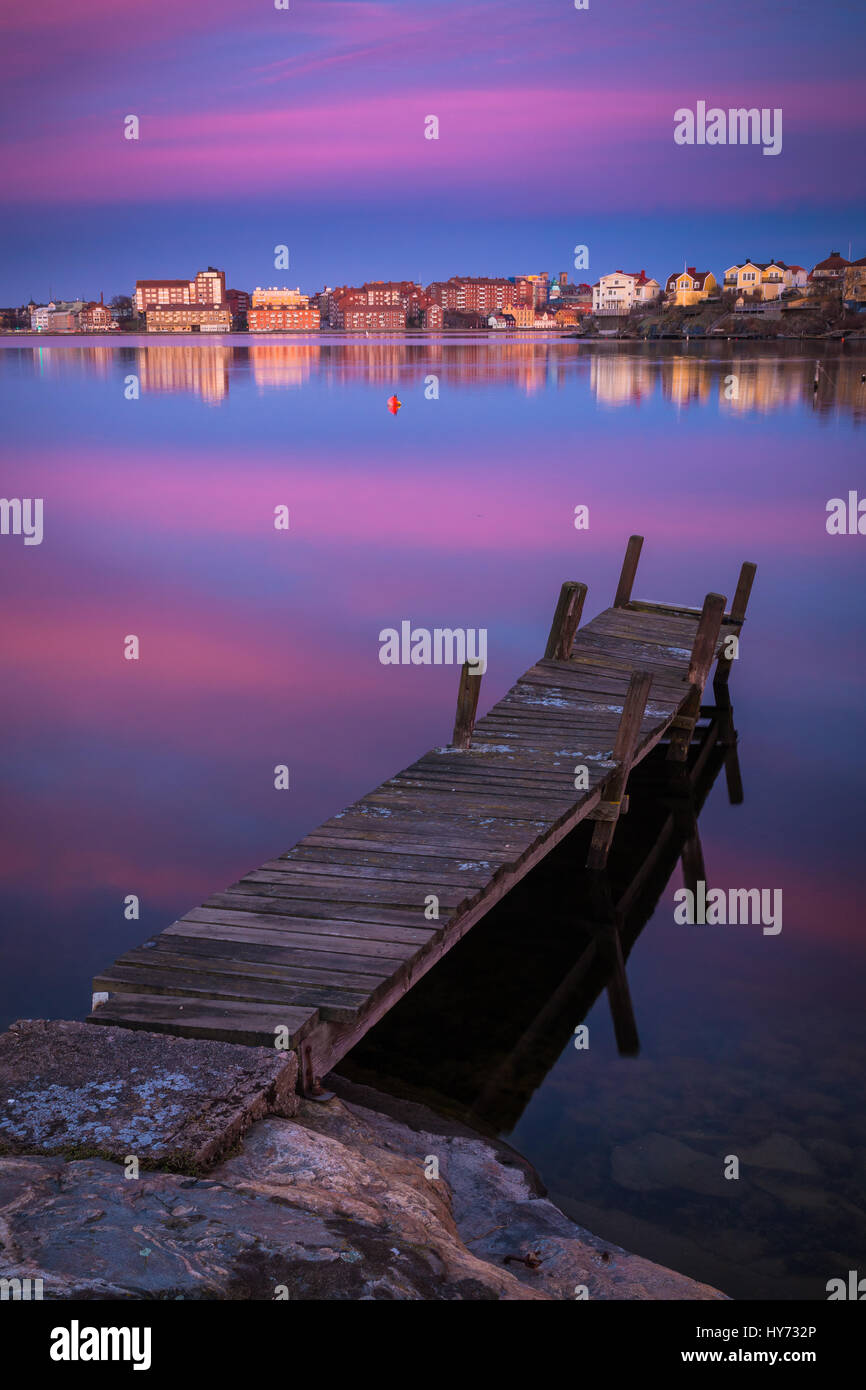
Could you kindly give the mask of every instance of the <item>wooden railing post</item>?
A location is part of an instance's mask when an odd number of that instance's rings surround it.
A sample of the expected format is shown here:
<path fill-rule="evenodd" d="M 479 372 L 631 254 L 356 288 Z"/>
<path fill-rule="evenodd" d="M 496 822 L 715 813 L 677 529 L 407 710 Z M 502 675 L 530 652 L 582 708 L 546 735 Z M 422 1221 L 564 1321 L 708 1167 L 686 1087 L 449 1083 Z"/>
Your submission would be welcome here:
<path fill-rule="evenodd" d="M 476 717 L 482 674 L 475 663 L 465 662 L 462 667 L 458 691 L 456 715 L 452 742 L 452 746 L 463 749 L 469 749 Z"/>
<path fill-rule="evenodd" d="M 700 712 L 702 694 L 715 654 L 724 613 L 726 599 L 722 595 L 710 593 L 705 598 L 694 639 L 687 677 L 690 689 L 685 702 L 672 722 L 668 759 L 675 762 L 684 762 L 688 755 L 688 750 Z"/>
<path fill-rule="evenodd" d="M 563 584 L 560 593 L 545 651 L 545 659 L 565 660 L 569 658 L 574 639 L 580 620 L 588 587 L 582 583 L 570 581 Z"/>
<path fill-rule="evenodd" d="M 605 866 L 621 809 L 628 778 L 652 682 L 652 675 L 644 670 L 632 674 L 625 699 L 612 757 L 618 764 L 605 789 L 605 798 L 588 817 L 595 820 L 592 839 L 587 859 L 587 867 L 591 870 L 602 870 Z"/>
<path fill-rule="evenodd" d="M 741 569 L 735 594 L 730 613 L 731 620 L 740 623 L 744 621 L 750 595 L 756 572 L 756 565 L 751 562 L 744 562 Z"/>
<path fill-rule="evenodd" d="M 644 538 L 638 535 L 632 535 L 629 539 L 614 602 L 614 608 L 625 607 L 630 599 Z"/>
<path fill-rule="evenodd" d="M 737 586 L 730 614 L 730 621 L 740 625 L 744 622 L 750 594 L 756 571 L 756 564 L 746 561 L 741 568 Z M 719 656 L 713 683 L 714 694 L 718 705 L 725 706 L 730 704 L 727 686 L 732 664 L 732 657 L 723 655 Z"/>

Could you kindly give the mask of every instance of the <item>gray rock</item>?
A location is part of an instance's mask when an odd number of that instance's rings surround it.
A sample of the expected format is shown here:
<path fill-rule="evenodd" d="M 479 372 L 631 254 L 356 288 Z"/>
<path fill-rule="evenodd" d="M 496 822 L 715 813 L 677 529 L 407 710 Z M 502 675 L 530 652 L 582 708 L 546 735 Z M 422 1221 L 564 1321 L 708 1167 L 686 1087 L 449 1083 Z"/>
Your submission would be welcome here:
<path fill-rule="evenodd" d="M 219 1163 L 206 1179 L 143 1169 L 137 1178 L 116 1162 L 19 1152 L 0 1158 L 0 1278 L 42 1280 L 45 1299 L 467 1300 L 572 1301 L 583 1289 L 591 1299 L 720 1299 L 719 1292 L 604 1242 L 575 1224 L 543 1196 L 528 1164 L 506 1146 L 415 1106 L 408 1116 L 376 1109 L 376 1092 L 364 1092 L 365 1105 L 336 1098 L 324 1105 L 301 1101 L 295 1120 L 273 1115 L 251 1125 L 239 1150 Z M 1 1041 L 0 1072 L 5 1098 L 34 1109 L 24 1134 L 24 1116 L 7 1123 L 17 1145 L 37 1142 L 67 1150 L 75 1141 L 134 1151 L 130 1136 L 154 1158 L 161 1143 L 172 1159 L 224 1144 L 227 1132 L 275 1102 L 291 1108 L 295 1098 L 278 1095 L 284 1074 L 271 1074 L 272 1095 L 263 1088 L 275 1060 L 262 1050 L 82 1025 L 18 1025 Z M 217 1131 L 204 1127 L 217 1116 Z"/>
<path fill-rule="evenodd" d="M 215 1182 L 158 1172 L 127 1181 L 120 1166 L 101 1161 L 17 1157 L 0 1160 L 0 1278 L 42 1279 L 45 1299 L 334 1300 L 486 1300 L 539 1298 L 507 1274 L 438 1241 L 424 1238 L 421 1224 L 389 1220 L 371 1206 L 368 1220 L 337 1211 L 340 1203 L 323 1203 L 315 1211 L 277 1191 L 266 1195 Z M 291 1132 L 304 1129 L 285 1121 L 264 1121 L 261 1129 L 279 1125 Z"/>
<path fill-rule="evenodd" d="M 233 1147 L 254 1121 L 271 1112 L 290 1117 L 297 1110 L 295 1054 L 214 1041 L 181 1039 L 159 1034 L 67 1021 L 19 1021 L 0 1036 L 0 1153 L 90 1155 L 119 1160 L 135 1155 L 141 1166 L 193 1170 L 208 1166 Z"/>

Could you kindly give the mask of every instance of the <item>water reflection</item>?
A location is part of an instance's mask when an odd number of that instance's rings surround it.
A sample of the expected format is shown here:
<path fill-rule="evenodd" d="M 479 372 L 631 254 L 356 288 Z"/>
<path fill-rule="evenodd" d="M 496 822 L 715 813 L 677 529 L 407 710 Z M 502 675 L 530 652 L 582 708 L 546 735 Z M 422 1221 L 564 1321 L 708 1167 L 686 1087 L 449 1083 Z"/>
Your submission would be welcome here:
<path fill-rule="evenodd" d="M 629 812 L 618 823 L 606 875 L 595 875 L 584 869 L 592 826 L 583 823 L 547 857 L 407 994 L 338 1066 L 349 1077 L 419 1099 L 491 1133 L 512 1132 L 531 1099 L 601 995 L 605 992 L 619 1055 L 638 1056 L 640 1001 L 633 1005 L 624 963 L 653 914 L 680 860 L 688 887 L 705 874 L 697 818 L 722 768 L 726 770 L 730 803 L 742 802 L 742 785 L 731 709 L 707 707 L 684 775 L 678 777 L 662 743 L 632 772 L 629 782 Z"/>
<path fill-rule="evenodd" d="M 232 384 L 251 377 L 260 391 L 300 388 L 315 374 L 330 385 L 352 381 L 393 386 L 394 381 L 422 385 L 431 372 L 459 390 L 508 386 L 530 395 L 566 388 L 576 376 L 587 374 L 594 399 L 604 406 L 634 405 L 657 395 L 677 407 L 717 403 L 721 410 L 740 413 L 781 411 L 805 405 L 823 414 L 846 412 L 859 421 L 866 411 L 863 352 L 865 340 L 850 339 L 848 343 L 731 342 L 682 344 L 583 343 L 572 340 L 379 340 L 222 341 L 154 342 L 137 339 L 108 345 L 65 341 L 28 345 L 0 340 L 0 371 L 11 356 L 39 375 L 135 373 L 142 391 L 190 393 L 211 404 L 223 402 Z"/>

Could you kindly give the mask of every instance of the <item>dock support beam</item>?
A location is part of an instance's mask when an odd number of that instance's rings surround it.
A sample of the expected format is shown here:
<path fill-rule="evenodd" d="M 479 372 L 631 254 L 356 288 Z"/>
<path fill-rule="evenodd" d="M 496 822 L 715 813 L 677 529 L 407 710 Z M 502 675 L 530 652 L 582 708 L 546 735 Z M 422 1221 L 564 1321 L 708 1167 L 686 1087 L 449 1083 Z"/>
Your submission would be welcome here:
<path fill-rule="evenodd" d="M 699 717 L 703 692 L 715 654 L 725 607 L 725 597 L 711 592 L 705 598 L 695 635 L 687 678 L 690 688 L 687 698 L 671 725 L 671 732 L 668 759 L 674 762 L 685 762 L 693 733 Z"/>
<path fill-rule="evenodd" d="M 631 677 L 623 708 L 612 756 L 618 765 L 611 777 L 605 793 L 605 800 L 600 803 L 596 813 L 590 813 L 590 818 L 595 820 L 592 839 L 587 859 L 587 868 L 594 871 L 605 869 L 617 821 L 621 810 L 628 778 L 652 682 L 652 675 L 645 671 L 636 671 Z"/>
<path fill-rule="evenodd" d="M 632 535 L 629 539 L 614 602 L 614 608 L 624 607 L 629 603 L 643 543 L 643 537 L 638 535 Z"/>
<path fill-rule="evenodd" d="M 624 963 L 621 935 L 624 923 L 623 916 L 615 905 L 609 876 L 605 873 L 593 873 L 589 875 L 588 892 L 590 907 L 594 921 L 594 939 L 597 956 L 605 970 L 607 995 L 618 1052 L 622 1056 L 638 1056 L 640 1051 L 639 1036 Z"/>
<path fill-rule="evenodd" d="M 469 749 L 476 717 L 482 674 L 475 663 L 465 662 L 462 667 L 458 691 L 456 715 L 452 742 L 452 746 L 462 749 Z"/>
<path fill-rule="evenodd" d="M 560 660 L 568 660 L 580 620 L 588 587 L 582 583 L 570 581 L 563 584 L 560 593 L 545 651 L 545 659 Z"/>

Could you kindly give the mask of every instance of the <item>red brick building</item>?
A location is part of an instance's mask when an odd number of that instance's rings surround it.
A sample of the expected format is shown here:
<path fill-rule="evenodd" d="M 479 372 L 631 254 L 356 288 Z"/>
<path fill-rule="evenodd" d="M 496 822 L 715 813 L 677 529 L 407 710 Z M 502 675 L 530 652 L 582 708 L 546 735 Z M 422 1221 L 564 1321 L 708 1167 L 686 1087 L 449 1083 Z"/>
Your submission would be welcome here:
<path fill-rule="evenodd" d="M 225 273 L 211 266 L 205 271 L 199 271 L 194 280 L 168 279 L 153 279 L 137 280 L 133 300 L 135 309 L 138 314 L 144 313 L 152 306 L 200 304 L 218 305 L 226 301 Z"/>
<path fill-rule="evenodd" d="M 444 310 L 488 315 L 510 306 L 515 302 L 516 288 L 511 280 L 485 277 L 465 277 L 455 276 L 445 282 L 433 282 L 427 288 L 427 296 Z"/>
<path fill-rule="evenodd" d="M 404 331 L 406 327 L 406 311 L 397 305 L 378 307 L 367 305 L 350 305 L 342 307 L 343 327 L 348 331 Z"/>
<path fill-rule="evenodd" d="M 515 289 L 514 304 L 523 305 L 530 305 L 534 308 L 544 307 L 547 303 L 549 296 L 549 277 L 547 272 L 535 275 L 516 276 L 514 284 Z"/>
<path fill-rule="evenodd" d="M 247 315 L 248 328 L 250 332 L 319 332 L 321 325 L 319 309 L 311 306 L 271 305 L 259 305 L 249 308 Z"/>
<path fill-rule="evenodd" d="M 329 326 L 333 328 L 350 328 L 350 322 L 357 325 L 363 322 L 358 316 L 367 310 L 401 310 L 403 317 L 402 326 L 422 326 L 430 300 L 420 285 L 408 281 L 394 282 L 367 282 L 361 287 L 340 287 L 328 293 L 328 314 Z M 383 327 L 395 327 L 398 321 L 391 315 Z"/>
<path fill-rule="evenodd" d="M 232 315 L 232 324 L 235 329 L 247 327 L 247 317 L 250 306 L 250 296 L 248 292 L 230 288 L 225 291 L 225 299 Z"/>
<path fill-rule="evenodd" d="M 82 310 L 79 317 L 79 323 L 81 330 L 87 332 L 108 331 L 116 328 L 116 324 L 112 316 L 110 308 L 104 305 L 101 298 L 99 303 L 93 302 L 88 303 Z"/>
<path fill-rule="evenodd" d="M 184 280 L 154 279 L 156 280 L 137 280 L 134 294 L 134 306 L 137 313 L 144 313 L 150 306 L 174 304 L 191 304 L 191 281 Z"/>

